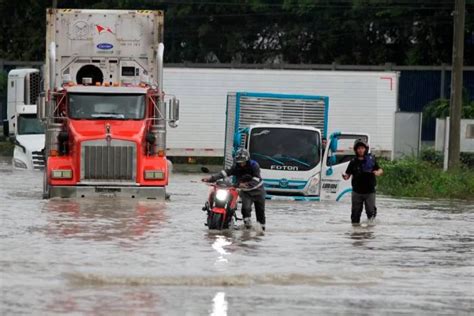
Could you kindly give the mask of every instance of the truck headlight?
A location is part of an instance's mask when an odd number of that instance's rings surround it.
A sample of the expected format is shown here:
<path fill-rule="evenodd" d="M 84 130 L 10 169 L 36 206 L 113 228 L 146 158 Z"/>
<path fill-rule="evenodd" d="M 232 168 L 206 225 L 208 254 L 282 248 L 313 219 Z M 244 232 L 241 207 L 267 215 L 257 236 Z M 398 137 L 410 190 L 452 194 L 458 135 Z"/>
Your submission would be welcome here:
<path fill-rule="evenodd" d="M 63 169 L 65 170 L 52 170 L 51 173 L 51 177 L 54 179 L 71 179 L 72 177 L 72 170 L 68 169 Z"/>
<path fill-rule="evenodd" d="M 226 201 L 228 197 L 228 191 L 226 190 L 219 189 L 221 190 L 217 190 L 216 195 L 216 199 L 223 202 L 224 201 Z"/>
<path fill-rule="evenodd" d="M 26 163 L 20 160 L 15 158 L 13 162 L 14 163 L 14 167 L 16 168 L 23 169 L 27 169 L 27 167 Z"/>
<path fill-rule="evenodd" d="M 163 171 L 161 170 L 146 170 L 144 173 L 144 178 L 147 180 L 161 180 L 165 178 L 165 175 Z"/>
<path fill-rule="evenodd" d="M 319 193 L 320 175 L 318 174 L 314 176 L 311 179 L 307 190 L 307 194 L 312 195 L 318 195 Z"/>

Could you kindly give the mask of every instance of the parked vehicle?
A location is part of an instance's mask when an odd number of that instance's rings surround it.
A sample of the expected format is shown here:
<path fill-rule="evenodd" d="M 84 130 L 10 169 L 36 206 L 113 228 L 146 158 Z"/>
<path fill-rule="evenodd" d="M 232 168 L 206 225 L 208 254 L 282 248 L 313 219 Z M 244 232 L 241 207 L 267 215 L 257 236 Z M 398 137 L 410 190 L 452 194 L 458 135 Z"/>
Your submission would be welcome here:
<path fill-rule="evenodd" d="M 350 182 L 343 182 L 342 175 L 350 160 L 354 154 L 352 146 L 353 142 L 356 138 L 364 138 L 368 141 L 369 136 L 365 133 L 332 133 L 328 139 L 327 150 L 323 150 L 322 139 L 327 137 L 329 98 L 323 96 L 291 95 L 260 93 L 239 92 L 228 94 L 226 130 L 225 166 L 230 168 L 234 152 L 241 147 L 248 150 L 252 159 L 259 163 L 268 199 L 318 200 L 323 199 L 340 200 L 350 186 Z M 343 153 L 345 157 L 338 157 Z"/>
<path fill-rule="evenodd" d="M 46 159 L 44 190 L 44 197 L 85 197 L 93 195 L 120 196 L 131 198 L 165 199 L 169 173 L 166 155 L 166 122 L 172 127 L 177 127 L 179 102 L 163 92 L 163 11 L 115 10 L 47 9 L 47 55 L 45 73 L 45 93 L 40 103 L 39 113 L 46 126 L 45 151 Z M 166 105 L 165 98 L 169 98 L 169 113 Z"/>
<path fill-rule="evenodd" d="M 40 90 L 40 71 L 37 69 L 14 69 L 9 72 L 8 76 L 7 99 L 7 114 L 8 124 L 5 133 L 15 144 L 12 161 L 12 164 L 15 169 L 32 170 L 42 170 L 44 167 L 44 128 L 37 116 L 37 101 Z"/>
<path fill-rule="evenodd" d="M 371 134 L 371 145 L 375 155 L 393 158 L 395 113 L 398 109 L 398 92 L 399 72 L 365 71 L 339 71 L 268 69 L 181 68 L 165 67 L 164 71 L 165 75 L 164 80 L 167 92 L 180 96 L 181 101 L 187 105 L 181 109 L 181 125 L 179 129 L 169 130 L 168 139 L 168 155 L 189 157 L 202 156 L 224 157 L 225 138 L 222 132 L 226 130 L 226 113 L 227 95 L 233 92 L 245 92 L 293 95 L 323 96 L 328 98 L 327 125 L 326 135 L 339 131 Z M 290 122 L 285 124 L 298 125 Z M 324 129 L 320 128 L 323 134 Z"/>

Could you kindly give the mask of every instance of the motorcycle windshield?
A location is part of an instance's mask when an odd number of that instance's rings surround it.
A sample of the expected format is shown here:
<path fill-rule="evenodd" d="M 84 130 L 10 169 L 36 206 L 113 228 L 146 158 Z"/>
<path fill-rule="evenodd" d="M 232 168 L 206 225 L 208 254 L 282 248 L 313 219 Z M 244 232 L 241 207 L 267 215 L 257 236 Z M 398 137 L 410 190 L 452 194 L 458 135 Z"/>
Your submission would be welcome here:
<path fill-rule="evenodd" d="M 290 128 L 253 128 L 250 136 L 249 149 L 252 159 L 258 162 L 262 169 L 266 169 L 288 171 L 305 171 L 313 169 L 320 162 L 321 148 L 319 131 Z"/>

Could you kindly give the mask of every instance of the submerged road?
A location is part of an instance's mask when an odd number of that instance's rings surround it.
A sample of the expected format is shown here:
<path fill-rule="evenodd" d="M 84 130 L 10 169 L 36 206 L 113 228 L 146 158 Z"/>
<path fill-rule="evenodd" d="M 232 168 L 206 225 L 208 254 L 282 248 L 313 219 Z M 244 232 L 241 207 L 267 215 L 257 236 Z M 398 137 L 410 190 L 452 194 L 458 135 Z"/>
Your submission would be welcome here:
<path fill-rule="evenodd" d="M 474 207 L 462 201 L 407 200 L 386 198 L 378 198 L 379 218 L 374 226 L 352 227 L 350 223 L 350 206 L 348 202 L 328 203 L 268 202 L 267 207 L 267 231 L 263 237 L 252 231 L 209 232 L 204 225 L 205 215 L 200 209 L 209 189 L 199 182 L 200 175 L 173 174 L 168 191 L 172 199 L 167 202 L 145 201 L 121 201 L 110 199 L 84 200 L 41 200 L 42 175 L 37 172 L 13 171 L 8 161 L 0 162 L 0 211 L 1 217 L 0 248 L 0 314 L 65 314 L 242 315 L 279 315 L 339 314 L 362 315 L 399 314 L 431 315 L 436 314 L 474 314 Z"/>

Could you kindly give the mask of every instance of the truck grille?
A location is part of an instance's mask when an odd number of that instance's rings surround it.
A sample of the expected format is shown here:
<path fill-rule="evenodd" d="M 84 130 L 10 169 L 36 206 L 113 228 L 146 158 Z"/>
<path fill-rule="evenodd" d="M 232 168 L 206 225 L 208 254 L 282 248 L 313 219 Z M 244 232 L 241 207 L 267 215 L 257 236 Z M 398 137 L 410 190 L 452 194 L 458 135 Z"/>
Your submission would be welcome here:
<path fill-rule="evenodd" d="M 33 166 L 35 170 L 44 170 L 45 160 L 44 152 L 42 151 L 34 151 L 33 150 L 32 155 Z"/>
<path fill-rule="evenodd" d="M 112 140 L 109 144 L 105 141 L 95 141 L 83 142 L 82 147 L 81 176 L 81 180 L 87 181 L 112 182 L 128 182 L 135 181 L 136 175 L 136 147 L 135 143 L 126 141 Z"/>

